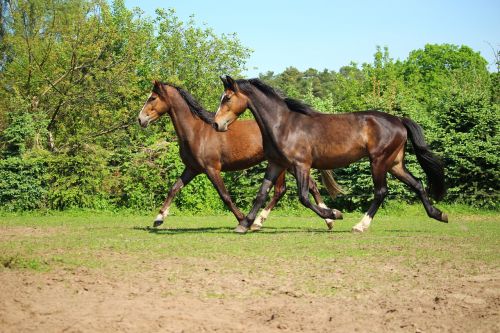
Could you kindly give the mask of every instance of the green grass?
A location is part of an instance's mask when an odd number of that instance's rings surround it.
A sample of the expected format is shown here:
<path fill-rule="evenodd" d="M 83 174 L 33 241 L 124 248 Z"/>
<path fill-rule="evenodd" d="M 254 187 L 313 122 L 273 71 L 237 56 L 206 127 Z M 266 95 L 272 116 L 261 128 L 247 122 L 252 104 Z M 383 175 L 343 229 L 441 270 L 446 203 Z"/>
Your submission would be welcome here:
<path fill-rule="evenodd" d="M 153 216 L 138 216 L 103 213 L 57 214 L 50 216 L 0 216 L 0 262 L 4 268 L 20 268 L 38 270 L 79 267 L 100 268 L 117 265 L 125 269 L 134 267 L 139 259 L 148 262 L 167 257 L 189 257 L 219 260 L 245 260 L 250 259 L 259 261 L 280 260 L 330 261 L 351 258 L 391 257 L 416 258 L 420 260 L 438 260 L 475 261 L 487 263 L 499 263 L 500 217 L 493 212 L 485 214 L 450 213 L 450 224 L 444 224 L 427 218 L 419 207 L 405 206 L 403 211 L 381 211 L 372 224 L 372 228 L 363 235 L 352 235 L 349 230 L 362 216 L 358 213 L 346 214 L 345 219 L 337 222 L 333 232 L 327 231 L 323 221 L 315 216 L 292 217 L 271 215 L 262 232 L 239 235 L 231 233 L 235 223 L 232 216 L 185 217 L 181 216 L 168 217 L 163 227 L 158 229 L 149 228 Z M 122 261 L 119 257 L 132 258 Z"/>
<path fill-rule="evenodd" d="M 446 224 L 429 219 L 420 206 L 393 206 L 378 213 L 369 231 L 363 234 L 351 234 L 350 229 L 362 217 L 362 213 L 347 213 L 344 220 L 337 221 L 333 231 L 327 231 L 325 224 L 319 217 L 304 213 L 299 216 L 285 216 L 283 212 L 271 215 L 262 232 L 239 235 L 232 232 L 236 222 L 230 215 L 201 217 L 169 216 L 162 227 L 157 229 L 150 228 L 154 214 L 143 216 L 89 212 L 51 213 L 51 215 L 28 215 L 20 216 L 9 214 L 0 217 L 0 270 L 24 270 L 43 273 L 57 270 L 74 271 L 85 269 L 112 276 L 161 271 L 161 277 L 175 284 L 193 280 L 204 280 L 209 273 L 220 278 L 214 286 L 200 289 L 203 297 L 210 298 L 261 296 L 280 292 L 280 286 L 286 286 L 288 292 L 307 294 L 334 295 L 340 292 L 359 293 L 384 280 L 386 285 L 411 285 L 418 274 L 424 275 L 426 281 L 446 284 L 449 278 L 497 271 L 500 263 L 500 218 L 496 212 L 479 213 L 463 208 L 445 207 L 451 222 Z M 257 281 L 242 294 L 226 287 L 229 281 Z M 166 290 L 166 295 L 174 295 L 184 289 Z"/>

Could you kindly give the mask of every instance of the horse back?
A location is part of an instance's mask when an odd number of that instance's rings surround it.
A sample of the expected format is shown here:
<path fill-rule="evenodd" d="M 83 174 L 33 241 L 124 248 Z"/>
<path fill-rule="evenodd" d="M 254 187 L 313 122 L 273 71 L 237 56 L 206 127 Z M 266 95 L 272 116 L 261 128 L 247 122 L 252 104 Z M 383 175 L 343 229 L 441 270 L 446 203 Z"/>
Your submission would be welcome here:
<path fill-rule="evenodd" d="M 322 114 L 315 117 L 314 122 L 317 126 L 311 126 L 316 134 L 309 140 L 312 149 L 313 167 L 321 169 L 326 169 L 344 167 L 364 157 L 372 157 L 383 150 L 406 141 L 406 131 L 399 118 L 383 112 L 377 111 L 360 111 L 356 112 L 330 115 L 328 114 Z"/>

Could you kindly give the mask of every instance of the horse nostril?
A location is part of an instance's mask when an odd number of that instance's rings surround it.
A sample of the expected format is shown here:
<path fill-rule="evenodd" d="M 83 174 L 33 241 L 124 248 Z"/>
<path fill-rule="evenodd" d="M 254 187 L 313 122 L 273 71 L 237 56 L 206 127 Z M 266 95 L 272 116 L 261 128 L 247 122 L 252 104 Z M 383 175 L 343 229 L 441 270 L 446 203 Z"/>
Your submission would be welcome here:
<path fill-rule="evenodd" d="M 218 130 L 218 125 L 215 121 L 212 125 L 215 130 Z"/>
<path fill-rule="evenodd" d="M 137 119 L 140 125 L 142 125 L 141 120 L 139 117 L 138 119 Z"/>

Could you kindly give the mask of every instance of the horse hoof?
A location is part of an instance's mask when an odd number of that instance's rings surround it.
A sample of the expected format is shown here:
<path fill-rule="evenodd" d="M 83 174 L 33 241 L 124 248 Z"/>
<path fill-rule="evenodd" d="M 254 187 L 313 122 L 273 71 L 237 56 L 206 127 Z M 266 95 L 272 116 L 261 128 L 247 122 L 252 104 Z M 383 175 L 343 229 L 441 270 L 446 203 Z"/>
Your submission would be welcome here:
<path fill-rule="evenodd" d="M 341 220 L 343 219 L 343 215 L 342 212 L 338 211 L 340 210 L 333 209 L 332 211 L 333 211 L 335 217 L 334 218 L 334 219 Z"/>
<path fill-rule="evenodd" d="M 161 220 L 155 220 L 153 224 L 153 228 L 154 226 L 155 228 L 163 224 L 163 221 Z"/>
<path fill-rule="evenodd" d="M 332 230 L 334 225 L 334 220 L 330 219 L 325 219 L 326 225 L 327 223 L 328 230 Z"/>
<path fill-rule="evenodd" d="M 262 224 L 259 224 L 254 222 L 251 226 L 250 229 L 252 231 L 260 231 L 262 228 Z"/>
<path fill-rule="evenodd" d="M 441 216 L 440 222 L 441 221 L 445 223 L 448 223 L 448 215 L 446 213 L 442 213 Z"/>
<path fill-rule="evenodd" d="M 363 233 L 364 231 L 363 227 L 358 226 L 354 226 L 351 231 L 353 232 L 351 233 Z"/>
<path fill-rule="evenodd" d="M 238 225 L 234 230 L 235 233 L 244 234 L 248 231 L 248 228 L 239 224 Z"/>

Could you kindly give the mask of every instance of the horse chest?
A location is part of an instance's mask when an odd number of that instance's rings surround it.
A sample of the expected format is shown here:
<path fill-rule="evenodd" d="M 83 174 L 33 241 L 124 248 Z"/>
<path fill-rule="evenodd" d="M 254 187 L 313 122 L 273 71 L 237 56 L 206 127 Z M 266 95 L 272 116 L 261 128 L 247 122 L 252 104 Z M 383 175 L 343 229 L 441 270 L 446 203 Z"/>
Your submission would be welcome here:
<path fill-rule="evenodd" d="M 204 156 L 202 147 L 198 146 L 193 146 L 189 144 L 183 144 L 181 143 L 179 147 L 179 151 L 182 162 L 187 165 L 197 169 L 201 168 L 203 157 Z"/>

